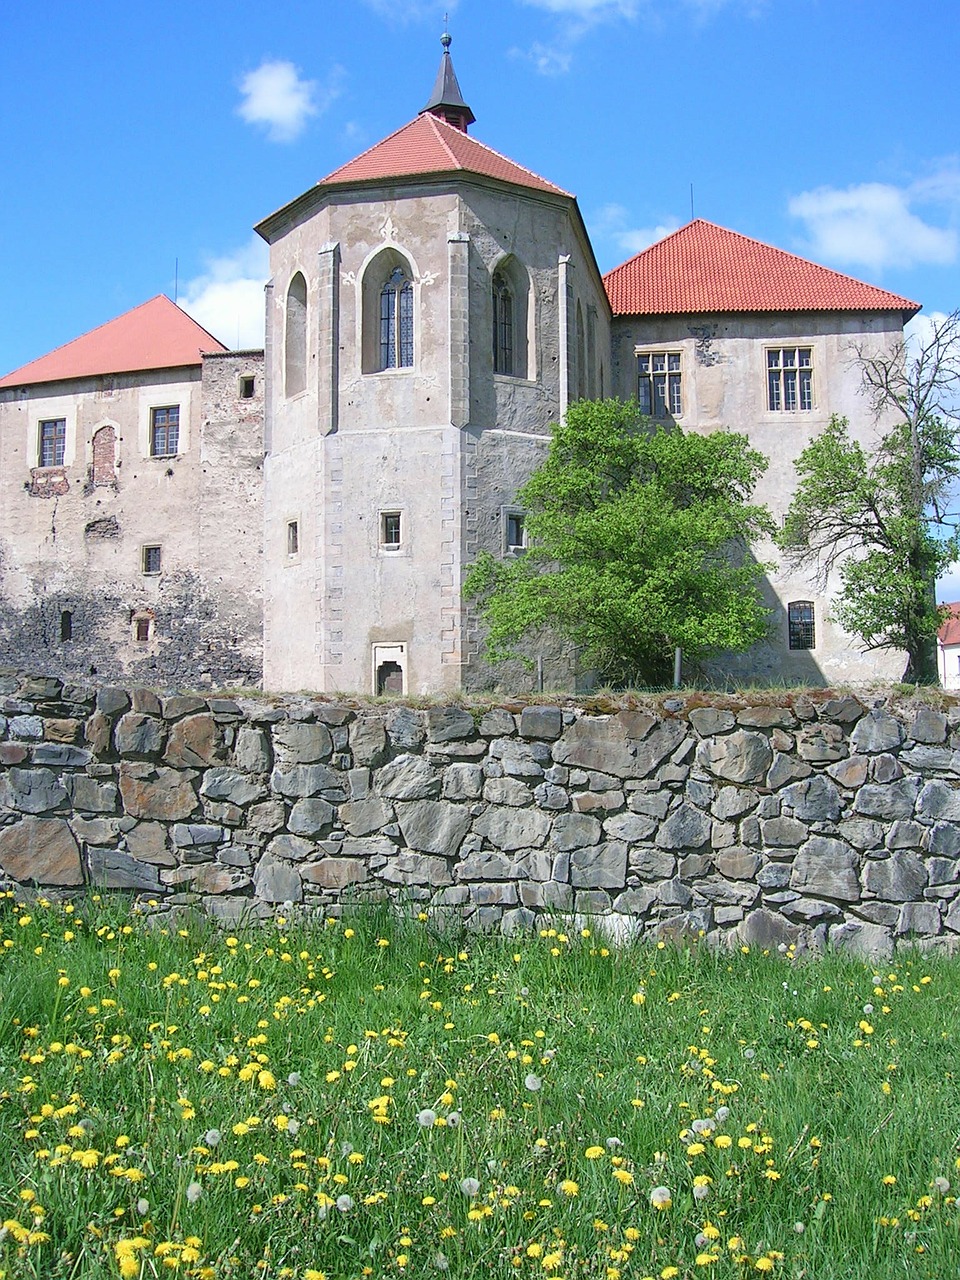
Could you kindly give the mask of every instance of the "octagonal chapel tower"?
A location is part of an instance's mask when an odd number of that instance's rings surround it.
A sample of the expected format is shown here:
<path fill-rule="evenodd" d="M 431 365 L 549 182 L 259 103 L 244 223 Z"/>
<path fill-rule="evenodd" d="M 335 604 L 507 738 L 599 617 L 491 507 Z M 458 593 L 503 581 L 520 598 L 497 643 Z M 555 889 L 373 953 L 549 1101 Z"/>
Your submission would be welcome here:
<path fill-rule="evenodd" d="M 603 394 L 610 348 L 610 307 L 574 197 L 469 136 L 474 117 L 459 91 L 445 33 L 440 69 L 430 101 L 413 121 L 337 170 L 257 226 L 270 245 L 271 281 L 267 288 L 265 467 L 265 684 L 267 688 L 416 693 L 490 687 L 497 676 L 479 656 L 479 634 L 461 598 L 463 575 L 481 547 L 506 557 L 524 546 L 523 513 L 516 505 L 516 492 L 545 452 L 549 425 L 578 396 Z M 546 682 L 556 688 L 573 674 L 561 651 L 547 655 Z"/>

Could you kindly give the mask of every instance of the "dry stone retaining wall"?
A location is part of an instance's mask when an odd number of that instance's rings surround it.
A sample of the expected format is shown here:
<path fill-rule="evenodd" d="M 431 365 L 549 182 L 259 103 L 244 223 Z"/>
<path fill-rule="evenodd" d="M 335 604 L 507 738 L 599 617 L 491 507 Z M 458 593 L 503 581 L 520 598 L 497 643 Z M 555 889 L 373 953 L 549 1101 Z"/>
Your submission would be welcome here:
<path fill-rule="evenodd" d="M 473 712 L 461 707 L 356 706 L 292 698 L 279 702 L 157 693 L 144 689 L 70 687 L 57 679 L 0 674 L 0 874 L 8 887 L 63 894 L 89 886 L 132 891 L 152 911 L 199 907 L 228 923 L 295 908 L 330 914 L 347 901 L 388 899 L 461 915 L 474 926 L 507 930 L 532 926 L 545 916 L 588 917 L 613 935 L 704 936 L 710 941 L 766 946 L 847 946 L 883 954 L 901 940 L 953 947 L 960 935 L 960 708 L 811 694 L 792 698 L 789 705 L 697 706 L 669 698 L 661 712 L 631 709 L 595 716 L 578 707 L 534 706 Z"/>

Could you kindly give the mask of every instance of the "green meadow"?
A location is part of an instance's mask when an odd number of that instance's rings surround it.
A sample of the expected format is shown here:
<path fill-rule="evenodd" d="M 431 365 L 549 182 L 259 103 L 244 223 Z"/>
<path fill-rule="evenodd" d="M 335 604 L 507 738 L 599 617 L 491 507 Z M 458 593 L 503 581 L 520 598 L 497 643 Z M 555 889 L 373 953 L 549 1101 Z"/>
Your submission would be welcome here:
<path fill-rule="evenodd" d="M 355 1280 L 360 1277 L 520 1277 L 524 1280 L 687 1280 L 691 1277 L 932 1278 L 956 1275 L 960 1246 L 959 959 L 914 951 L 887 962 L 661 946 L 613 947 L 597 932 L 553 928 L 513 939 L 477 935 L 421 918 L 370 911 L 335 920 L 270 925 L 232 935 L 205 922 L 137 916 L 120 903 L 89 898 L 61 905 L 7 898 L 0 903 L 0 1272 L 2 1280 L 160 1277 Z"/>

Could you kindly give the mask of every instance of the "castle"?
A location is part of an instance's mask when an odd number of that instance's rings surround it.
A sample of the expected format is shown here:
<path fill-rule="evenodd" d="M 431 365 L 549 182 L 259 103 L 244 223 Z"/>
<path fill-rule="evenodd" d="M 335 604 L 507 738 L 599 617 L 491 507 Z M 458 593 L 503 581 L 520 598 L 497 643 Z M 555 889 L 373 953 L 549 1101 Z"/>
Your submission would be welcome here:
<path fill-rule="evenodd" d="M 575 197 L 475 140 L 445 37 L 440 69 L 429 102 L 412 121 L 268 216 L 255 229 L 271 246 L 264 351 L 231 352 L 161 296 L 0 379 L 0 662 L 70 676 L 187 685 L 263 684 L 268 689 L 412 693 L 576 684 L 576 655 L 560 642 L 539 649 L 535 666 L 498 672 L 485 663 L 478 620 L 460 595 L 465 571 L 481 548 L 506 557 L 522 553 L 526 532 L 516 493 L 545 453 L 552 423 L 579 397 L 635 396 L 649 416 L 698 431 L 741 430 L 771 461 L 756 494 L 778 516 L 790 502 L 795 456 L 839 413 L 866 442 L 873 432 L 851 356 L 892 354 L 918 304 L 698 219 L 601 277 Z M 731 674 L 812 684 L 899 674 L 897 655 L 866 654 L 830 618 L 830 593 L 806 578 L 778 570 L 764 585 L 772 619 L 768 641 L 727 664 Z"/>

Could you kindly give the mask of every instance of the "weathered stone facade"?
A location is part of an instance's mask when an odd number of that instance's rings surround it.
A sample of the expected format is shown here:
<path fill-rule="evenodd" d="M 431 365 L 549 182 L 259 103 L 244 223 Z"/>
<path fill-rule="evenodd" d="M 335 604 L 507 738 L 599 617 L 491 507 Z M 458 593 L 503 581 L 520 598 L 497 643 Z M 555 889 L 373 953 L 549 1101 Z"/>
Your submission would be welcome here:
<path fill-rule="evenodd" d="M 0 660 L 69 678 L 176 683 L 184 687 L 258 684 L 262 673 L 262 576 L 263 352 L 207 353 L 190 367 L 74 379 L 0 389 Z M 154 406 L 176 406 L 179 442 L 169 455 L 151 454 L 150 414 Z M 62 467 L 38 466 L 38 425 L 44 421 L 63 421 L 66 437 Z M 156 548 L 158 567 L 145 562 L 146 547 Z"/>
<path fill-rule="evenodd" d="M 459 915 L 473 926 L 512 931 L 549 916 L 584 917 L 614 937 L 706 938 L 710 943 L 854 948 L 885 954 L 899 941 L 954 948 L 960 938 L 960 707 L 804 694 L 779 705 L 692 705 L 669 698 L 660 710 L 632 707 L 597 715 L 577 706 L 448 707 L 361 706 L 306 699 L 236 701 L 122 688 L 69 686 L 54 678 L 0 675 L 0 874 L 14 886 L 68 894 L 86 885 L 132 891 L 153 911 L 195 907 L 225 921 L 262 918 L 280 909 L 334 914 L 347 902 L 386 900 Z"/>

